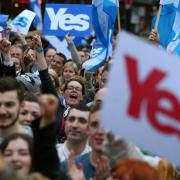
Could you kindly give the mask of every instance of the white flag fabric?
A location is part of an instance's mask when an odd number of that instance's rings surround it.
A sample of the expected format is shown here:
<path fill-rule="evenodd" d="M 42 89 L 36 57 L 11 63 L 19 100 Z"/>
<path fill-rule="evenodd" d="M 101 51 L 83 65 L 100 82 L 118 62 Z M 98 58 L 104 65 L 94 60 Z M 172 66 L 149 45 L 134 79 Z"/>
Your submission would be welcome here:
<path fill-rule="evenodd" d="M 162 5 L 175 4 L 173 5 L 177 8 L 180 2 L 180 0 L 160 0 L 160 4 Z"/>
<path fill-rule="evenodd" d="M 27 35 L 33 20 L 35 17 L 35 13 L 31 11 L 26 9 L 27 10 L 23 10 L 17 17 L 16 15 L 16 18 L 11 21 L 10 26 L 12 27 L 12 31 L 15 32 L 17 32 L 18 29 L 23 35 Z"/>

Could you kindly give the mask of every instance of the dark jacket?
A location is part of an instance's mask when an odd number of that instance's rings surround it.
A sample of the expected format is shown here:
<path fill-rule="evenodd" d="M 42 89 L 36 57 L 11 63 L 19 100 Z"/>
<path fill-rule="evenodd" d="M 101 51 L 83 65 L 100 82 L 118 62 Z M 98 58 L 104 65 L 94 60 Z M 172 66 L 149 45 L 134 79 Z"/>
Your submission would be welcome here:
<path fill-rule="evenodd" d="M 9 76 L 16 77 L 16 76 L 15 64 L 12 65 L 14 66 L 8 66 L 4 65 L 4 59 L 2 54 L 1 53 L 0 51 L 0 77 Z"/>
<path fill-rule="evenodd" d="M 51 94 L 55 95 L 58 99 L 59 101 L 59 105 L 57 110 L 56 123 L 56 135 L 58 142 L 63 142 L 63 140 L 64 140 L 66 136 L 65 135 L 64 130 L 61 125 L 62 125 L 63 114 L 65 109 L 65 108 L 61 102 L 59 97 L 56 91 L 49 74 L 48 73 L 48 69 L 40 71 L 39 70 L 39 74 L 42 84 L 42 92 L 46 94 Z"/>
<path fill-rule="evenodd" d="M 70 179 L 61 169 L 59 165 L 59 160 L 55 146 L 56 140 L 56 133 L 55 128 L 56 130 L 56 124 L 54 123 L 44 128 L 39 128 L 39 125 L 40 119 L 39 119 L 32 122 L 32 127 L 34 138 L 34 145 L 32 163 L 32 171 L 35 172 L 39 172 L 53 180 L 66 180 Z"/>

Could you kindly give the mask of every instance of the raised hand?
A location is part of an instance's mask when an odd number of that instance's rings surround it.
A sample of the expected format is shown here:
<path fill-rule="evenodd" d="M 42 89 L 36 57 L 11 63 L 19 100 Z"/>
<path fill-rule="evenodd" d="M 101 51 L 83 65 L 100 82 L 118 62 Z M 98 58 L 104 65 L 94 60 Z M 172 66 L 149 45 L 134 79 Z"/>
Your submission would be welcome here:
<path fill-rule="evenodd" d="M 83 167 L 82 164 L 80 164 L 76 165 L 74 160 L 75 156 L 75 153 L 72 151 L 71 151 L 67 160 L 68 175 L 70 176 L 72 180 L 82 180 L 86 179 L 84 177 Z"/>
<path fill-rule="evenodd" d="M 13 28 L 9 25 L 7 25 L 6 30 L 6 39 L 8 39 L 9 41 L 10 37 L 10 33 L 12 29 Z"/>
<path fill-rule="evenodd" d="M 10 41 L 5 38 L 4 38 L 0 40 L 0 48 L 2 52 L 2 53 L 6 55 L 6 54 L 10 53 L 11 43 Z"/>
<path fill-rule="evenodd" d="M 37 51 L 38 51 L 38 49 L 42 48 L 41 36 L 40 38 L 40 36 L 36 34 L 37 35 L 32 36 L 32 47 L 31 48 Z"/>
<path fill-rule="evenodd" d="M 68 44 L 73 42 L 73 39 L 71 35 L 69 34 L 71 33 L 67 33 L 65 36 L 65 38 Z"/>
<path fill-rule="evenodd" d="M 99 180 L 103 180 L 109 177 L 110 175 L 110 169 L 109 160 L 107 156 L 103 155 L 101 155 L 96 161 L 95 165 L 96 171 L 96 178 L 94 179 Z"/>
<path fill-rule="evenodd" d="M 39 102 L 41 109 L 42 118 L 40 122 L 40 128 L 42 128 L 46 127 L 51 124 L 55 122 L 57 109 L 58 105 L 58 101 L 56 97 L 54 95 L 44 94 L 45 95 L 41 95 L 38 100 L 39 100 Z"/>

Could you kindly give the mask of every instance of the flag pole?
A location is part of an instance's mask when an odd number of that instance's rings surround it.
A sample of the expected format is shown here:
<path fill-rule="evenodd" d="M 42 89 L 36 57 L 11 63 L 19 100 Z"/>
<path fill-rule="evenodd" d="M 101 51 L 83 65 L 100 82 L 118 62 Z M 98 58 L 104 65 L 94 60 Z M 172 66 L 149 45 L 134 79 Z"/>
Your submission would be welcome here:
<path fill-rule="evenodd" d="M 119 7 L 118 5 L 117 16 L 118 28 L 118 32 L 122 31 L 121 30 L 121 26 L 120 17 Z M 117 4 L 118 4 L 118 0 L 117 0 Z"/>
<path fill-rule="evenodd" d="M 155 24 L 155 28 L 154 28 L 157 32 L 158 28 L 158 27 L 160 16 L 162 9 L 162 5 L 160 4 L 158 11 L 156 20 Z"/>

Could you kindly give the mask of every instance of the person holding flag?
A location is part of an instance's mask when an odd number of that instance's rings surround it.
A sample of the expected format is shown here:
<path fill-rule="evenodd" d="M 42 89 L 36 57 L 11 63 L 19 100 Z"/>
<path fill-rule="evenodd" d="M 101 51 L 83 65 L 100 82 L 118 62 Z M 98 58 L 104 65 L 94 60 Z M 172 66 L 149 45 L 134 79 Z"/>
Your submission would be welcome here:
<path fill-rule="evenodd" d="M 93 6 L 93 24 L 96 37 L 96 41 L 93 45 L 91 52 L 91 59 L 85 62 L 82 66 L 85 70 L 89 71 L 94 72 L 106 61 L 107 57 L 113 56 L 112 55 L 112 36 L 118 8 L 119 4 L 117 0 L 93 0 L 92 4 Z"/>
<path fill-rule="evenodd" d="M 160 6 L 158 15 L 156 19 L 156 23 L 155 27 L 152 31 L 149 37 L 150 40 L 159 42 L 164 49 L 169 53 L 172 53 L 177 55 L 180 56 L 180 1 L 178 0 L 161 0 L 160 2 Z"/>

